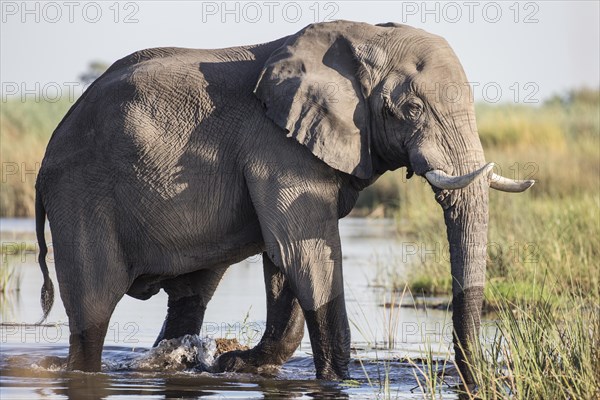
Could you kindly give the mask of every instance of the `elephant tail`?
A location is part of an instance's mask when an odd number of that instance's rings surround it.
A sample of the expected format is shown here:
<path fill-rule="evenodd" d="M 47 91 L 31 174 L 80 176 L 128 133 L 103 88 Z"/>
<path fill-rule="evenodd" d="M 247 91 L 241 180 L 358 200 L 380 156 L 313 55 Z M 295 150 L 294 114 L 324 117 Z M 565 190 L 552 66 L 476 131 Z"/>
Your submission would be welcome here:
<path fill-rule="evenodd" d="M 45 321 L 54 303 L 54 287 L 51 279 L 49 275 L 49 271 L 46 262 L 46 257 L 48 250 L 45 239 L 45 218 L 46 214 L 41 195 L 39 190 L 36 190 L 35 210 L 36 230 L 36 235 L 40 251 L 38 260 L 44 279 L 41 291 L 41 304 L 43 311 L 43 315 L 38 324 L 40 324 Z"/>

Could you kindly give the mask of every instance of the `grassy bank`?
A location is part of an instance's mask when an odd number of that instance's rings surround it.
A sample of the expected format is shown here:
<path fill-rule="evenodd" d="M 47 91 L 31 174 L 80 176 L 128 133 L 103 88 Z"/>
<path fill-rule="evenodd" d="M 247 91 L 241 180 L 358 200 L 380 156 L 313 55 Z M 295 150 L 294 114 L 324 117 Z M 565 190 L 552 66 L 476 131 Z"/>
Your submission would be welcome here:
<path fill-rule="evenodd" d="M 541 284 L 537 289 L 546 295 L 544 300 L 539 301 L 534 305 L 528 302 L 507 302 L 502 294 L 497 294 L 499 307 L 497 313 L 496 325 L 498 329 L 496 335 L 481 343 L 480 350 L 471 368 L 479 384 L 478 399 L 596 399 L 600 397 L 600 350 L 600 308 L 597 303 L 591 305 L 588 300 L 589 293 L 576 292 L 562 296 L 569 301 L 569 308 L 551 302 L 553 288 L 546 290 Z M 598 287 L 593 295 L 598 298 Z"/>
<path fill-rule="evenodd" d="M 3 102 L 0 106 L 0 158 L 2 165 L 2 181 L 0 187 L 0 217 L 30 217 L 34 215 L 34 201 L 35 197 L 34 188 L 37 171 L 44 154 L 45 148 L 54 129 L 68 110 L 72 103 L 63 99 L 53 103 L 44 101 L 38 102 L 29 99 L 25 102 L 17 101 Z"/>

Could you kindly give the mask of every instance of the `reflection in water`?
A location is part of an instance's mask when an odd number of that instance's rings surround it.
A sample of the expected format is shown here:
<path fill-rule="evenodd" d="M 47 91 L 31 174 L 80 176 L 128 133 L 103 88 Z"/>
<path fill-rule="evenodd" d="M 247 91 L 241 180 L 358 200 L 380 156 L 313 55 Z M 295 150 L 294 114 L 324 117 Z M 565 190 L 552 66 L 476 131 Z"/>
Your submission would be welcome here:
<path fill-rule="evenodd" d="M 42 279 L 34 254 L 18 259 L 12 265 L 21 272 L 21 290 L 15 294 L 1 299 L 0 316 L 0 398 L 66 397 L 76 399 L 97 399 L 112 396 L 131 396 L 135 398 L 257 398 L 274 399 L 303 397 L 316 399 L 371 398 L 388 390 L 392 397 L 423 398 L 419 391 L 411 392 L 418 385 L 414 377 L 419 375 L 414 363 L 405 362 L 407 356 L 418 356 L 428 341 L 439 356 L 447 356 L 451 340 L 450 318 L 445 311 L 380 307 L 389 300 L 389 291 L 372 285 L 383 263 L 394 264 L 401 276 L 405 268 L 403 261 L 411 261 L 401 254 L 393 222 L 388 220 L 345 219 L 339 222 L 344 258 L 344 275 L 347 307 L 352 329 L 353 349 L 350 373 L 356 381 L 345 383 L 320 382 L 314 379 L 315 373 L 307 330 L 300 348 L 293 358 L 283 366 L 275 377 L 250 374 L 210 374 L 198 365 L 198 354 L 211 349 L 198 339 L 172 343 L 167 347 L 150 350 L 166 314 L 166 296 L 163 291 L 146 302 L 124 297 L 113 314 L 104 346 L 102 373 L 90 374 L 64 371 L 64 363 L 68 354 L 68 326 L 65 311 L 58 297 L 46 325 L 32 325 L 41 315 L 39 296 Z M 242 344 L 253 345 L 263 332 L 266 311 L 261 257 L 253 257 L 230 268 L 208 307 L 201 337 L 218 337 L 237 338 Z M 2 220 L 2 235 L 14 228 L 33 238 L 33 220 Z M 383 350 L 383 346 L 390 341 L 390 331 L 394 338 L 393 350 Z M 49 263 L 52 278 L 56 284 L 55 266 Z M 192 353 L 195 364 L 186 359 Z"/>

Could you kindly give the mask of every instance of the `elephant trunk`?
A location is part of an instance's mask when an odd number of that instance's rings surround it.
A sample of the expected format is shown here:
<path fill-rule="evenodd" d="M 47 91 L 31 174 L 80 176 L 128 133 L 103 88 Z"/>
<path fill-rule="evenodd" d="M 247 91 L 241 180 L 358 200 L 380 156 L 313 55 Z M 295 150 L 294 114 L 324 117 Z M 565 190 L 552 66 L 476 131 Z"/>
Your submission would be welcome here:
<path fill-rule="evenodd" d="M 487 257 L 488 206 L 489 179 L 492 164 L 486 164 L 484 154 L 478 136 L 473 112 L 463 114 L 468 118 L 444 126 L 447 140 L 424 142 L 422 146 L 417 146 L 411 154 L 411 165 L 416 173 L 428 179 L 436 194 L 436 199 L 443 208 L 450 252 L 453 299 L 453 318 L 455 357 L 457 366 L 466 384 L 474 383 L 468 366 L 479 333 Z"/>
<path fill-rule="evenodd" d="M 453 317 L 455 360 L 464 380 L 465 384 L 473 384 L 474 380 L 468 364 L 472 359 L 472 354 L 478 341 L 486 268 L 488 213 L 488 183 L 486 179 L 481 179 L 466 188 L 450 193 L 451 200 L 449 204 L 443 199 L 444 191 L 438 192 L 437 198 L 444 209 L 444 214 L 450 251 L 453 299 Z"/>

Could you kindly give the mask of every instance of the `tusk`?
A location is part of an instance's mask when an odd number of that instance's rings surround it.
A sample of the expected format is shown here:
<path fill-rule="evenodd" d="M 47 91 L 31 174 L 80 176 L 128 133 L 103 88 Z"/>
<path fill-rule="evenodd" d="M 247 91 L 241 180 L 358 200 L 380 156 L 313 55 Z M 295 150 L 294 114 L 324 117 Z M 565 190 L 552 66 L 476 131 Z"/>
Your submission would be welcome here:
<path fill-rule="evenodd" d="M 483 167 L 475 171 L 465 175 L 455 177 L 448 174 L 441 170 L 433 170 L 426 173 L 425 174 L 426 179 L 433 185 L 441 189 L 454 190 L 464 188 L 473 182 L 482 175 L 489 176 L 494 166 L 494 163 L 488 163 Z"/>
<path fill-rule="evenodd" d="M 497 190 L 507 192 L 522 192 L 528 189 L 535 184 L 535 180 L 515 180 L 508 178 L 502 176 L 494 173 L 492 173 L 489 178 L 490 183 L 490 187 Z"/>

